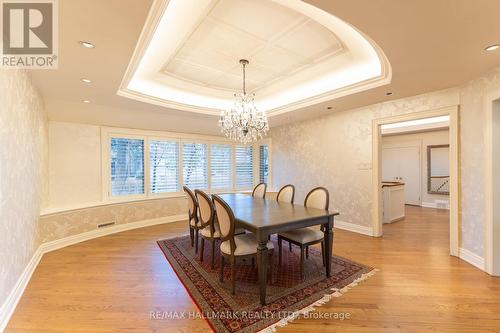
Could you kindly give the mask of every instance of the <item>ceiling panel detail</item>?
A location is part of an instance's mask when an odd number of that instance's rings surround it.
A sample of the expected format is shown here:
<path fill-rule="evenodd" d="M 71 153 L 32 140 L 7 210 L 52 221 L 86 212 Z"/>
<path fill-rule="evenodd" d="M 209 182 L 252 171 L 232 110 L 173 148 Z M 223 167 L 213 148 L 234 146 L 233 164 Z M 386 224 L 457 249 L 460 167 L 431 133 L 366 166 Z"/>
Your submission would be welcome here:
<path fill-rule="evenodd" d="M 257 106 L 266 110 L 270 116 L 385 84 L 391 81 L 390 66 L 385 56 L 378 46 L 348 24 L 332 15 L 299 0 L 156 0 L 153 6 L 119 92 L 120 95 L 182 110 L 215 114 L 231 106 L 233 94 L 241 89 L 241 74 L 240 59 L 247 59 L 251 62 L 247 67 L 247 89 L 256 93 Z"/>

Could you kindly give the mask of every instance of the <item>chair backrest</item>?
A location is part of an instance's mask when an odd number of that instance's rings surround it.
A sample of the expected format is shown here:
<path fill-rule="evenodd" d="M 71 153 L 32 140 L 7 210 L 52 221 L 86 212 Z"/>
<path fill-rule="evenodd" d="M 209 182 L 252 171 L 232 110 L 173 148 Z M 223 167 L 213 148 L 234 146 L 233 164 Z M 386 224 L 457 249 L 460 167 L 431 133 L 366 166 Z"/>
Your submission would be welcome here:
<path fill-rule="evenodd" d="M 189 221 L 194 220 L 196 226 L 198 223 L 198 206 L 196 198 L 194 194 L 187 186 L 183 186 L 183 189 L 186 194 L 188 201 L 188 213 Z"/>
<path fill-rule="evenodd" d="M 318 187 L 313 189 L 307 194 L 307 195 L 304 202 L 304 206 L 311 208 L 315 208 L 319 209 L 328 210 L 329 204 L 329 193 L 327 189 L 323 187 Z"/>
<path fill-rule="evenodd" d="M 208 194 L 200 190 L 196 189 L 195 193 L 198 204 L 199 213 L 200 227 L 205 228 L 206 226 L 210 226 L 211 233 L 211 237 L 215 231 L 215 227 L 214 222 L 215 218 L 215 209 L 212 201 Z"/>
<path fill-rule="evenodd" d="M 295 189 L 294 185 L 290 184 L 283 186 L 279 191 L 277 195 L 276 200 L 277 202 L 292 203 L 293 203 L 295 193 Z"/>
<path fill-rule="evenodd" d="M 267 187 L 267 184 L 265 183 L 260 183 L 254 187 L 252 194 L 253 197 L 258 198 L 265 198 L 266 191 Z"/>
<path fill-rule="evenodd" d="M 233 212 L 229 205 L 219 196 L 214 194 L 212 197 L 216 212 L 220 230 L 222 242 L 223 241 L 231 238 L 234 243 L 235 216 Z"/>

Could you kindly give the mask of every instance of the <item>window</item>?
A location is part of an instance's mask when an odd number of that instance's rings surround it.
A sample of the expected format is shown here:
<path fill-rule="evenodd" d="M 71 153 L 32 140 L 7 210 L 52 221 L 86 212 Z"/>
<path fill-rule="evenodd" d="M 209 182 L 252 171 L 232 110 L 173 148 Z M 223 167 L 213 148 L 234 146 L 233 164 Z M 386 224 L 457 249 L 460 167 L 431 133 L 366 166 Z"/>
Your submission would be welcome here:
<path fill-rule="evenodd" d="M 271 177 L 270 164 L 270 141 L 266 140 L 254 145 L 239 145 L 222 138 L 168 133 L 102 127 L 101 136 L 108 139 L 102 141 L 103 194 L 106 199 L 120 201 L 124 200 L 145 199 L 152 197 L 166 197 L 183 195 L 182 187 L 187 186 L 193 189 L 201 189 L 208 192 L 224 192 L 250 190 L 257 181 L 269 183 Z"/>
<path fill-rule="evenodd" d="M 236 179 L 236 189 L 244 189 L 253 187 L 253 151 L 252 146 L 235 146 L 235 157 Z"/>
<path fill-rule="evenodd" d="M 232 182 L 232 145 L 228 144 L 212 144 L 211 147 L 210 159 L 211 165 L 211 188 L 216 190 L 229 189 L 233 189 Z"/>
<path fill-rule="evenodd" d="M 150 158 L 150 179 L 151 193 L 158 193 L 179 192 L 179 168 L 178 143 L 174 141 L 169 141 L 151 140 L 149 144 L 150 144 L 149 154 Z"/>
<path fill-rule="evenodd" d="M 144 194 L 144 139 L 115 138 L 111 138 L 111 192 L 112 196 L 132 195 Z"/>
<path fill-rule="evenodd" d="M 208 189 L 208 170 L 207 145 L 199 143 L 183 143 L 183 183 L 184 185 L 194 189 Z"/>
<path fill-rule="evenodd" d="M 267 145 L 261 145 L 259 148 L 259 182 L 264 183 L 268 183 L 269 179 L 269 146 Z"/>

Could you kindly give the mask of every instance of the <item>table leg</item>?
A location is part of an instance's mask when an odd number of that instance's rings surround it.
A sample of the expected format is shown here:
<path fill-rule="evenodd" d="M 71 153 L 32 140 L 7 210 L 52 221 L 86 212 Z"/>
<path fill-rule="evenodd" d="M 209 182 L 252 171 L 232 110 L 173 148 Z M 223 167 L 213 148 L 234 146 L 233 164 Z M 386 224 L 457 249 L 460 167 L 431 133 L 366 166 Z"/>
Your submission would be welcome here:
<path fill-rule="evenodd" d="M 330 277 L 331 275 L 331 264 L 332 250 L 333 234 L 332 230 L 333 224 L 333 216 L 330 216 L 327 223 L 324 226 L 325 256 L 326 277 Z"/>
<path fill-rule="evenodd" d="M 267 272 L 268 251 L 267 246 L 267 237 L 263 237 L 263 240 L 259 240 L 257 250 L 257 257 L 258 269 L 259 281 L 260 297 L 260 301 L 261 305 L 265 305 L 266 301 Z"/>

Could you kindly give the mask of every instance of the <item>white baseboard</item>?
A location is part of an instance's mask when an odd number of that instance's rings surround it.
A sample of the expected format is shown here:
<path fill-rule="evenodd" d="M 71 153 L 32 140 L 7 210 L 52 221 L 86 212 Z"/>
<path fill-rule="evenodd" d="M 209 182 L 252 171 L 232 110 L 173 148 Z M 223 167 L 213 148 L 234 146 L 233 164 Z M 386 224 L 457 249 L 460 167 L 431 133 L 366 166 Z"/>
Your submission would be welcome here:
<path fill-rule="evenodd" d="M 484 258 L 468 250 L 463 248 L 459 248 L 459 258 L 469 263 L 474 266 L 483 271 L 485 271 L 485 262 Z"/>
<path fill-rule="evenodd" d="M 443 207 L 438 207 L 436 203 L 434 202 L 421 202 L 421 207 L 428 208 L 445 209 L 449 210 L 450 209 L 449 206 L 445 208 Z"/>
<path fill-rule="evenodd" d="M 61 248 L 92 239 L 112 234 L 134 229 L 156 225 L 181 221 L 186 219 L 186 214 L 165 217 L 134 222 L 116 225 L 83 233 L 44 243 L 39 246 L 21 275 L 7 298 L 0 308 L 0 332 L 4 331 L 15 309 L 39 262 L 44 254 Z"/>
<path fill-rule="evenodd" d="M 181 215 L 177 215 L 128 223 L 115 225 L 112 226 L 94 230 L 71 236 L 45 243 L 40 246 L 42 249 L 42 253 L 46 253 L 68 246 L 88 240 L 108 235 L 125 231 L 149 226 L 180 221 L 186 219 L 186 213 Z"/>
<path fill-rule="evenodd" d="M 14 312 L 15 309 L 24 292 L 24 291 L 30 280 L 32 275 L 41 259 L 43 254 L 41 251 L 40 246 L 36 251 L 27 265 L 11 291 L 7 298 L 3 303 L 0 308 L 0 332 L 4 331 L 10 318 Z"/>
<path fill-rule="evenodd" d="M 347 222 L 335 220 L 334 225 L 334 227 L 340 229 L 349 231 L 369 236 L 373 236 L 373 229 L 372 227 L 362 226 L 355 224 Z"/>

